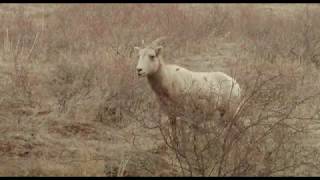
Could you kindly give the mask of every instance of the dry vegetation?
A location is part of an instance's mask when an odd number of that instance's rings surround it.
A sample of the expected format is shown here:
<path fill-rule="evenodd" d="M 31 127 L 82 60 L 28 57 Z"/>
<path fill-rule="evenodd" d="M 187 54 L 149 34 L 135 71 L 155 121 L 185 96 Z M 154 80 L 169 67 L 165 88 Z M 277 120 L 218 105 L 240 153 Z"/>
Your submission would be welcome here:
<path fill-rule="evenodd" d="M 78 5 L 48 4 L 26 5 L 2 4 L 0 20 L 0 79 L 0 131 L 2 135 L 0 139 L 0 175 L 5 176 L 320 176 L 319 134 L 317 131 L 320 120 L 320 77 L 319 73 L 320 69 L 320 8 L 315 4 L 303 5 L 213 4 L 209 5 L 185 4 L 85 4 Z M 178 124 L 178 142 L 172 140 L 170 127 L 160 110 L 155 98 L 145 79 L 139 79 L 135 72 L 137 58 L 133 51 L 133 47 L 139 45 L 142 39 L 148 42 L 162 35 L 169 37 L 164 50 L 166 61 L 179 64 L 193 70 L 210 71 L 223 71 L 235 77 L 242 88 L 244 93 L 240 111 L 223 126 L 214 125 L 214 117 L 201 113 L 185 112 Z M 241 122 L 242 126 L 234 126 L 236 122 Z"/>

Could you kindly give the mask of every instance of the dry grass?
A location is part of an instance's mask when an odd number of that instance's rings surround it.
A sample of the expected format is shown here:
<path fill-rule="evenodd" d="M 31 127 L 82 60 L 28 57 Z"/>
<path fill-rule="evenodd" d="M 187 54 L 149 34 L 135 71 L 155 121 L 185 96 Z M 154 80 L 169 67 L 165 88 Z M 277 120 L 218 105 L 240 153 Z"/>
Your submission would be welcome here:
<path fill-rule="evenodd" d="M 200 176 L 271 176 L 275 175 L 316 176 L 320 174 L 318 162 L 319 158 L 317 136 L 317 125 L 319 121 L 319 71 L 320 59 L 319 30 L 320 22 L 318 17 L 320 10 L 317 5 L 212 4 L 212 5 L 188 4 L 55 4 L 29 5 L 1 4 L 0 9 L 2 11 L 0 33 L 0 87 L 0 111 L 1 125 L 0 152 L 1 156 L 0 175 L 5 176 L 181 176 L 185 175 Z M 154 96 L 145 79 L 138 79 L 135 73 L 136 56 L 133 52 L 133 47 L 140 44 L 141 40 L 150 41 L 162 35 L 169 37 L 165 45 L 164 54 L 168 62 L 181 64 L 193 70 L 210 71 L 223 71 L 235 77 L 244 91 L 245 103 L 235 119 L 230 119 L 229 126 L 222 128 L 215 125 L 211 126 L 211 121 L 203 128 L 186 127 L 178 130 L 187 137 L 177 150 L 171 143 L 170 138 L 170 127 L 161 123 L 166 120 L 165 116 L 159 117 L 159 108 Z M 186 112 L 182 119 L 196 122 L 210 117 L 200 116 L 194 113 Z M 234 121 L 244 123 L 244 130 L 239 132 L 232 126 Z"/>

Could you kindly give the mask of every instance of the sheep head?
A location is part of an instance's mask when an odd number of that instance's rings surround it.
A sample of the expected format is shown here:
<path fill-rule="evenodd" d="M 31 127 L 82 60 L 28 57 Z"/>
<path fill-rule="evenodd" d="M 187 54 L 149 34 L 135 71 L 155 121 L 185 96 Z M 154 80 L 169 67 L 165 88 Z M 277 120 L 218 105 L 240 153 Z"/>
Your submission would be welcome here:
<path fill-rule="evenodd" d="M 161 53 L 162 46 L 158 46 L 154 47 L 144 47 L 146 48 L 135 47 L 135 50 L 137 50 L 139 55 L 139 58 L 138 63 L 136 68 L 137 70 L 138 75 L 141 76 L 151 75 L 157 72 L 159 69 L 161 65 L 160 53 Z"/>
<path fill-rule="evenodd" d="M 159 44 L 167 37 L 160 37 L 153 41 L 148 45 L 144 47 L 137 47 L 133 48 L 137 51 L 138 51 L 139 57 L 137 68 L 137 72 L 139 76 L 142 76 L 151 75 L 157 72 L 159 69 L 161 65 L 161 50 L 164 48 Z M 144 41 L 142 41 L 142 45 L 144 46 Z"/>

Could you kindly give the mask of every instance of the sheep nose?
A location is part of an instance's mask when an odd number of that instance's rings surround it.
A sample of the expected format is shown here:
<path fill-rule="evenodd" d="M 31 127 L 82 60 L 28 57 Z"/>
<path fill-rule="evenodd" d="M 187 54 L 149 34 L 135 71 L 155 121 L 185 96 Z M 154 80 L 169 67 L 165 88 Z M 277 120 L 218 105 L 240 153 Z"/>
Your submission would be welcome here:
<path fill-rule="evenodd" d="M 137 68 L 137 71 L 138 73 L 142 71 L 142 68 Z"/>

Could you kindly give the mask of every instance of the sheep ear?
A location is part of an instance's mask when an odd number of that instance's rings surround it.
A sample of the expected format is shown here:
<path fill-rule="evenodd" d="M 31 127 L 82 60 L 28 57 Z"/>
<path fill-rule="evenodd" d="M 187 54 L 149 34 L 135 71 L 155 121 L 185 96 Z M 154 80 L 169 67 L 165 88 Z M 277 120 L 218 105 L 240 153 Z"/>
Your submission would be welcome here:
<path fill-rule="evenodd" d="M 163 48 L 162 46 L 157 46 L 155 49 L 156 56 L 158 56 L 161 52 Z"/>
<path fill-rule="evenodd" d="M 136 51 L 139 51 L 141 48 L 136 46 L 137 47 L 134 47 L 135 52 Z"/>

